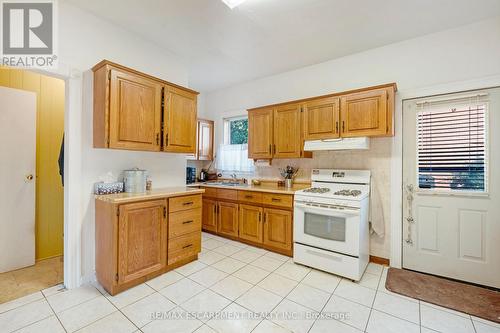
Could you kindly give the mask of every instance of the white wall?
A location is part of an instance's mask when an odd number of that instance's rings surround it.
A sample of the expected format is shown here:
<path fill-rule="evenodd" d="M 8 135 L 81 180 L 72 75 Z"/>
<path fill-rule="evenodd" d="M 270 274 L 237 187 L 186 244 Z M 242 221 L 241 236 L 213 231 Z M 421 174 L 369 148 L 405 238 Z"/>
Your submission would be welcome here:
<path fill-rule="evenodd" d="M 100 19 L 88 12 L 79 9 L 61 0 L 59 4 L 59 59 L 61 66 L 84 72 L 83 97 L 81 114 L 69 115 L 81 119 L 81 161 L 82 173 L 80 181 L 82 196 L 80 219 L 68 223 L 80 223 L 81 257 L 81 273 L 83 282 L 92 278 L 95 270 L 94 233 L 95 228 L 94 213 L 93 184 L 103 175 L 110 171 L 117 175 L 124 169 L 137 167 L 149 170 L 154 187 L 185 185 L 185 171 L 186 161 L 184 155 L 96 149 L 92 148 L 92 73 L 89 69 L 104 58 L 181 85 L 188 86 L 188 72 L 186 66 L 173 55 L 131 33 Z"/>
<path fill-rule="evenodd" d="M 264 105 L 385 83 L 396 82 L 400 91 L 404 91 L 454 82 L 476 79 L 500 74 L 500 16 L 496 18 L 457 28 L 386 46 L 319 64 L 245 83 L 206 94 L 206 111 L 212 119 L 216 120 L 216 128 L 221 128 L 221 120 L 224 115 L 233 115 L 242 114 L 246 109 Z M 347 165 L 352 168 L 375 164 L 390 168 L 392 155 L 378 154 L 370 157 L 368 152 L 365 163 L 340 163 L 338 159 L 332 158 L 330 163 L 324 161 L 325 156 L 320 157 L 315 153 L 315 158 L 323 158 L 322 162 L 313 161 L 308 163 L 312 165 L 318 164 L 322 167 L 340 167 Z M 390 235 L 386 234 L 383 239 L 371 238 L 372 254 L 388 258 L 390 253 Z M 378 186 L 382 192 L 382 202 L 390 203 L 391 189 L 390 180 Z M 390 229 L 390 211 L 391 207 L 385 207 L 384 211 L 386 230 Z M 221 131 L 216 131 L 216 143 L 221 141 Z M 384 178 L 389 180 L 395 171 L 391 169 Z M 391 146 L 393 140 L 378 139 Z M 397 112 L 401 112 L 401 106 L 397 105 Z M 333 157 L 334 153 L 328 153 Z"/>

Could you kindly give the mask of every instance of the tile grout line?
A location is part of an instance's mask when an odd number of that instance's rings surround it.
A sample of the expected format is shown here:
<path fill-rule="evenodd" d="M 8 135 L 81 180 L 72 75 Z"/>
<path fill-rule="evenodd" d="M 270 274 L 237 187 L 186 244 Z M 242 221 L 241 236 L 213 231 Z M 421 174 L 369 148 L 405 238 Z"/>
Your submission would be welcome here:
<path fill-rule="evenodd" d="M 363 332 L 367 332 L 368 327 L 371 317 L 373 310 L 374 310 L 373 307 L 378 293 L 380 284 L 382 280 L 382 277 L 384 273 L 384 267 L 382 267 L 382 272 L 380 273 L 379 280 L 377 286 L 377 290 L 376 288 L 375 293 L 370 310 Z"/>
<path fill-rule="evenodd" d="M 334 294 L 341 282 L 343 278 L 341 277 L 338 282 L 334 289 L 331 293 L 328 299 L 324 305 L 319 313 L 320 315 L 323 312 L 326 306 L 330 301 Z M 315 319 L 313 323 L 309 329 L 308 332 L 310 332 L 310 331 L 314 325 L 318 320 L 318 319 L 319 318 Z"/>

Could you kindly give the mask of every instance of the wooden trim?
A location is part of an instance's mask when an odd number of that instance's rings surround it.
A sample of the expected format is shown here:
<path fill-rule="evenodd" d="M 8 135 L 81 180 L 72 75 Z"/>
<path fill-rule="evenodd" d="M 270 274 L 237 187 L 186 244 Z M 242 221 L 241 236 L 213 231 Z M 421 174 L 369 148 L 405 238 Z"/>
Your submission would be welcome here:
<path fill-rule="evenodd" d="M 267 108 L 272 108 L 284 105 L 295 103 L 302 103 L 313 100 L 323 98 L 334 97 L 354 93 L 362 92 L 376 89 L 389 88 L 393 88 L 395 93 L 397 90 L 397 83 L 389 83 L 386 84 L 374 86 L 362 88 L 339 92 L 323 95 L 290 101 L 262 106 L 249 109 L 246 111 L 252 111 Z"/>
<path fill-rule="evenodd" d="M 193 90 L 173 83 L 165 80 L 160 79 L 151 75 L 149 75 L 131 68 L 112 62 L 108 60 L 104 59 L 97 64 L 92 67 L 92 71 L 96 71 L 100 68 L 107 65 L 118 69 L 125 70 L 134 74 L 143 76 L 147 78 L 152 79 L 176 88 L 198 95 L 200 93 L 198 92 Z"/>
<path fill-rule="evenodd" d="M 387 266 L 390 266 L 390 260 L 385 258 L 374 256 L 370 255 L 369 258 L 369 262 L 370 262 Z"/>

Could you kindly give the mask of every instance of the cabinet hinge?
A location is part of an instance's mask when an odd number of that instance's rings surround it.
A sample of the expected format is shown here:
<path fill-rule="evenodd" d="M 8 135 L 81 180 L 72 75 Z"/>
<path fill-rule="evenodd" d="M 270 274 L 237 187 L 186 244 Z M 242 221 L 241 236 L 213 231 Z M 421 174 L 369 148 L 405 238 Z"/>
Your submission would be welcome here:
<path fill-rule="evenodd" d="M 116 210 L 117 217 L 118 216 L 120 215 L 120 211 L 119 206 Z"/>
<path fill-rule="evenodd" d="M 119 279 L 119 275 L 117 274 L 119 273 L 115 274 L 115 281 L 118 281 Z"/>
<path fill-rule="evenodd" d="M 162 87 L 161 98 L 161 106 L 163 110 L 165 103 L 165 89 L 166 88 Z"/>

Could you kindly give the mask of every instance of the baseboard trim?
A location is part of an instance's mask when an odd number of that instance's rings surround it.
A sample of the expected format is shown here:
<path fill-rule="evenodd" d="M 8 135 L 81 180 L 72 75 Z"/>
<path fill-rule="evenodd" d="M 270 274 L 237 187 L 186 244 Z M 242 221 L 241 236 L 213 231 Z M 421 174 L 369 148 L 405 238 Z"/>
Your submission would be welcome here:
<path fill-rule="evenodd" d="M 390 260 L 385 258 L 374 256 L 370 255 L 369 257 L 369 261 L 373 263 L 379 264 L 387 266 L 390 266 Z"/>

